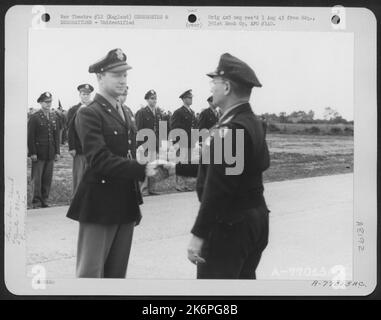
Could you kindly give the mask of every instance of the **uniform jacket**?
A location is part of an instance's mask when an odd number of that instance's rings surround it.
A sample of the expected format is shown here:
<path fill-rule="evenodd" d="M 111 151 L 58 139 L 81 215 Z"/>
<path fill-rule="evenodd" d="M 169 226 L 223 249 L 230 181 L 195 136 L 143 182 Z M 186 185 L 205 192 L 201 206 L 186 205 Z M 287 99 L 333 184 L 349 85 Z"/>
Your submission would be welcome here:
<path fill-rule="evenodd" d="M 123 106 L 124 110 L 125 108 L 125 113 L 127 113 L 128 117 L 126 117 L 127 122 L 128 120 L 129 131 L 128 133 L 131 141 L 130 148 L 133 158 L 136 158 L 136 152 L 137 146 L 136 137 L 138 128 L 137 130 L 137 128 L 136 119 L 132 111 L 128 106 L 124 105 Z"/>
<path fill-rule="evenodd" d="M 101 224 L 121 224 L 140 221 L 141 216 L 139 206 L 142 200 L 137 181 L 143 181 L 145 177 L 145 167 L 132 158 L 133 140 L 130 134 L 131 128 L 127 107 L 122 107 L 126 121 L 123 120 L 113 106 L 102 95 L 98 94 L 94 98 L 93 102 L 86 107 L 79 109 L 76 118 L 76 127 L 78 134 L 87 163 L 87 168 L 80 183 L 70 206 L 67 216 L 72 219 L 82 222 L 89 222 Z"/>
<path fill-rule="evenodd" d="M 50 160 L 54 160 L 56 154 L 60 154 L 59 141 L 59 133 L 56 114 L 53 112 L 49 112 L 49 120 L 41 109 L 31 115 L 28 124 L 28 156 L 37 155 L 38 160 L 42 160 L 46 161 Z"/>
<path fill-rule="evenodd" d="M 136 122 L 137 128 L 138 130 L 145 129 L 150 129 L 154 131 L 156 136 L 156 144 L 157 150 L 159 147 L 159 123 L 162 119 L 162 116 L 159 109 L 157 107 L 154 114 L 148 106 L 144 107 L 146 108 L 142 108 L 136 112 Z M 140 140 L 137 144 L 137 146 L 139 146 L 145 142 Z"/>
<path fill-rule="evenodd" d="M 56 118 L 57 118 L 58 126 L 59 130 L 63 129 L 65 127 L 66 121 L 66 117 L 63 112 L 64 111 L 62 111 L 58 109 L 59 110 L 55 110 Z"/>
<path fill-rule="evenodd" d="M 176 164 L 176 174 L 188 176 L 197 176 L 197 194 L 201 203 L 197 218 L 192 230 L 192 234 L 205 239 L 215 224 L 221 222 L 231 224 L 242 219 L 245 212 L 249 209 L 262 206 L 267 210 L 263 194 L 262 172 L 269 168 L 269 153 L 265 137 L 265 131 L 262 122 L 258 120 L 252 111 L 248 102 L 232 110 L 216 126 L 210 139 L 209 143 L 205 143 L 203 152 L 210 152 L 210 164 L 193 165 L 189 164 Z M 236 129 L 244 129 L 244 168 L 242 173 L 238 175 L 226 175 L 225 171 L 230 165 L 224 162 L 224 156 L 221 164 L 214 164 L 214 142 L 216 135 L 222 134 L 223 140 L 228 137 L 224 135 L 225 129 L 232 129 L 227 134 L 233 134 L 233 140 L 232 150 L 238 153 L 243 151 L 234 144 Z"/>
<path fill-rule="evenodd" d="M 176 129 L 182 129 L 187 133 L 188 139 L 188 143 L 187 147 L 191 149 L 194 145 L 195 140 L 194 142 L 192 139 L 191 134 L 191 129 L 196 127 L 196 118 L 193 110 L 190 111 L 184 106 L 181 107 L 175 110 L 171 118 L 170 125 L 171 130 Z M 175 140 L 176 143 L 179 139 L 179 138 Z M 185 146 L 181 146 L 179 147 L 183 147 Z"/>
<path fill-rule="evenodd" d="M 69 150 L 75 150 L 77 155 L 78 154 L 82 154 L 82 149 L 80 141 L 77 133 L 75 127 L 75 121 L 76 115 L 81 105 L 81 103 L 79 103 L 68 110 L 67 118 L 68 134 L 68 142 Z"/>
<path fill-rule="evenodd" d="M 208 130 L 214 126 L 218 121 L 218 117 L 213 111 L 210 107 L 206 109 L 205 109 L 200 113 L 198 125 L 199 130 L 204 129 L 208 129 Z"/>

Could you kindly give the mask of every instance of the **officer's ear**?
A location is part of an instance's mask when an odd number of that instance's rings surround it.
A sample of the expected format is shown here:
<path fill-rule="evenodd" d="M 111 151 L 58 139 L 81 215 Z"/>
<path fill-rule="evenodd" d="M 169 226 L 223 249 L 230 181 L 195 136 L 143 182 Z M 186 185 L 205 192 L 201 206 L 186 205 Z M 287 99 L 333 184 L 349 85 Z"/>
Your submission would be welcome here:
<path fill-rule="evenodd" d="M 225 80 L 225 89 L 224 94 L 225 96 L 229 95 L 232 91 L 232 85 L 230 81 L 229 80 Z"/>

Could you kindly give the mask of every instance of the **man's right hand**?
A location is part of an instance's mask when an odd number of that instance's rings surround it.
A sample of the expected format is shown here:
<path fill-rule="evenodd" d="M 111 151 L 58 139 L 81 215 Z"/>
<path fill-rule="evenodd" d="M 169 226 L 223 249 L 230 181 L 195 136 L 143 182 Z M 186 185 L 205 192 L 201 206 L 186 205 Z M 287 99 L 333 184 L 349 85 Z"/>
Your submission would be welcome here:
<path fill-rule="evenodd" d="M 74 158 L 76 154 L 76 150 L 72 149 L 74 150 L 69 150 L 69 154 Z"/>
<path fill-rule="evenodd" d="M 30 157 L 33 162 L 37 161 L 38 159 L 37 160 L 37 155 L 33 154 L 35 155 L 31 155 Z"/>

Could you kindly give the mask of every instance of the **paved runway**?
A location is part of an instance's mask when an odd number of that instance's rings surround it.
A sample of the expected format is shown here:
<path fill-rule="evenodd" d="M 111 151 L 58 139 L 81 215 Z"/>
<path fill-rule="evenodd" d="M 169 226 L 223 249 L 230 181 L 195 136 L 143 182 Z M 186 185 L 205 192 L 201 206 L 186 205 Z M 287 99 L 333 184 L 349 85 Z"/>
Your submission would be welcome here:
<path fill-rule="evenodd" d="M 352 279 L 353 182 L 353 174 L 336 175 L 270 183 L 265 184 L 265 195 L 270 211 L 270 229 L 269 244 L 264 253 L 257 271 L 258 279 L 333 279 L 332 267 L 339 265 L 345 269 L 347 279 Z M 198 209 L 198 202 L 195 192 L 188 192 L 143 198 L 145 202 L 142 207 L 143 219 L 140 225 L 135 230 L 134 238 L 127 277 L 143 279 L 195 279 L 195 267 L 186 259 L 186 250 L 192 226 Z M 28 258 L 28 271 L 36 264 L 46 266 L 47 278 L 72 278 L 75 274 L 76 241 L 78 226 L 76 222 L 66 218 L 67 207 L 28 210 L 26 222 Z"/>

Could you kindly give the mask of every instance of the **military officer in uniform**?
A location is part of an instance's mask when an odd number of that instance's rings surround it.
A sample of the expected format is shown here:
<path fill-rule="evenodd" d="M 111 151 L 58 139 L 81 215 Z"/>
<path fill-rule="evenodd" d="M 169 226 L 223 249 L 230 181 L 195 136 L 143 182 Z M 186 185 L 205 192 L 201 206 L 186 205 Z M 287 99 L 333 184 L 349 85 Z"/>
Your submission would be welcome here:
<path fill-rule="evenodd" d="M 68 142 L 69 154 L 73 157 L 72 176 L 72 197 L 73 197 L 81 180 L 86 167 L 86 159 L 83 153 L 81 145 L 75 125 L 76 114 L 80 108 L 85 107 L 91 103 L 91 94 L 95 88 L 89 84 L 82 84 L 77 87 L 77 89 L 79 92 L 80 102 L 69 109 L 67 117 L 68 121 Z"/>
<path fill-rule="evenodd" d="M 43 92 L 36 101 L 41 104 L 41 109 L 31 115 L 28 124 L 28 156 L 32 159 L 31 178 L 33 194 L 32 203 L 37 206 L 39 202 L 42 208 L 49 207 L 47 202 L 49 195 L 53 173 L 54 161 L 58 160 L 60 152 L 59 137 L 59 132 L 57 124 L 58 120 L 54 112 L 50 111 L 52 100 L 52 95 L 48 92 Z"/>
<path fill-rule="evenodd" d="M 213 96 L 210 96 L 207 100 L 208 104 L 209 102 L 209 107 L 203 110 L 200 114 L 198 124 L 198 128 L 200 131 L 203 130 L 209 130 L 217 123 L 219 118 L 219 114 L 217 108 L 217 106 L 213 104 Z M 200 149 L 202 146 L 202 137 L 200 134 L 199 143 Z"/>
<path fill-rule="evenodd" d="M 205 109 L 200 113 L 198 125 L 199 130 L 205 129 L 209 130 L 210 129 L 218 122 L 219 116 L 218 112 L 217 107 L 213 102 L 213 98 L 211 95 L 207 100 L 208 104 L 209 102 L 209 107 Z"/>
<path fill-rule="evenodd" d="M 178 143 L 178 147 L 181 149 L 186 149 L 187 153 L 187 158 L 181 161 L 187 163 L 191 161 L 192 149 L 194 146 L 195 141 L 192 140 L 191 129 L 196 127 L 196 119 L 194 111 L 190 108 L 193 102 L 193 94 L 191 88 L 180 95 L 179 97 L 183 102 L 183 106 L 175 110 L 171 118 L 170 123 L 171 130 L 176 129 L 183 129 L 186 133 L 188 138 L 186 142 L 181 145 L 179 139 L 173 140 L 174 144 Z M 179 191 L 186 191 L 190 190 L 185 184 L 184 180 L 180 177 L 176 176 L 176 189 Z"/>
<path fill-rule="evenodd" d="M 198 175 L 197 186 L 198 197 L 201 203 L 195 223 L 191 231 L 192 237 L 188 249 L 188 259 L 197 265 L 197 279 L 255 279 L 257 266 L 268 241 L 269 213 L 263 194 L 264 188 L 261 174 L 269 167 L 269 154 L 265 138 L 265 131 L 262 122 L 255 116 L 249 103 L 252 88 L 262 86 L 251 67 L 244 62 L 226 52 L 221 57 L 216 71 L 208 74 L 212 79 L 213 102 L 221 108 L 223 114 L 214 128 L 213 134 L 204 147 L 210 155 L 210 164 L 192 165 L 176 164 L 171 167 L 176 169 L 176 174 L 191 176 Z M 244 159 L 243 171 L 239 174 L 228 175 L 225 170 L 231 166 L 223 160 L 221 164 L 214 163 L 214 145 L 216 139 L 222 139 L 222 144 L 228 135 L 232 135 L 232 152 Z M 237 129 L 244 129 L 244 150 L 235 144 Z"/>
<path fill-rule="evenodd" d="M 136 114 L 136 122 L 138 130 L 146 129 L 150 129 L 155 133 L 156 141 L 156 155 L 152 153 L 149 156 L 151 161 L 157 159 L 160 145 L 159 136 L 159 123 L 162 119 L 160 111 L 156 108 L 157 102 L 157 94 L 154 90 L 150 90 L 145 94 L 144 98 L 147 102 L 147 106 L 145 108 L 141 108 Z M 153 180 L 147 176 L 146 178 L 141 184 L 141 191 L 143 196 L 152 195 L 158 195 L 153 189 Z M 138 141 L 137 144 L 138 147 L 146 141 Z"/>
<path fill-rule="evenodd" d="M 67 216 L 79 222 L 79 229 L 77 253 L 77 276 L 84 278 L 125 278 L 134 228 L 140 221 L 141 215 L 139 206 L 142 202 L 136 181 L 143 181 L 146 176 L 152 176 L 156 174 L 158 169 L 157 163 L 140 164 L 131 157 L 132 140 L 129 134 L 130 130 L 127 109 L 120 104 L 119 98 L 126 88 L 127 72 L 131 67 L 127 62 L 126 54 L 120 49 L 115 49 L 108 52 L 106 56 L 89 67 L 89 73 L 95 73 L 98 81 L 99 91 L 95 96 L 93 101 L 87 107 L 79 109 L 75 120 L 79 138 L 87 163 L 87 167 L 69 208 Z"/>

